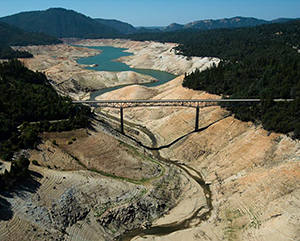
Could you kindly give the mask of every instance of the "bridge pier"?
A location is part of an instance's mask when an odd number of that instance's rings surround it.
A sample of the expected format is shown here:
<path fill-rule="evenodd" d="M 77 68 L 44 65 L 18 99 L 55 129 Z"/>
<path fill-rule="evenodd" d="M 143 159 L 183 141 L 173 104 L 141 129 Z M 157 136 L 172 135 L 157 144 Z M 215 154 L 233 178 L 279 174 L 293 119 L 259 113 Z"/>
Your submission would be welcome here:
<path fill-rule="evenodd" d="M 122 134 L 126 134 L 124 132 L 124 127 L 123 112 L 123 107 L 120 107 L 120 130 Z"/>
<path fill-rule="evenodd" d="M 198 131 L 199 119 L 199 108 L 200 110 L 199 106 L 196 107 L 196 111 L 195 126 L 195 131 Z"/>

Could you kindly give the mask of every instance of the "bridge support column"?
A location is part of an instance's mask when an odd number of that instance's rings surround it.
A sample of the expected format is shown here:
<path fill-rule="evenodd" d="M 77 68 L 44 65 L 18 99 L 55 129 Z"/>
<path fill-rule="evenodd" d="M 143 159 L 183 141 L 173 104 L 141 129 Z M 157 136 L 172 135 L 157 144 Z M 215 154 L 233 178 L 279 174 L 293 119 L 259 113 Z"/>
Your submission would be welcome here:
<path fill-rule="evenodd" d="M 195 131 L 199 130 L 198 129 L 199 121 L 199 108 L 200 110 L 199 106 L 196 107 L 196 111 L 195 126 Z"/>
<path fill-rule="evenodd" d="M 120 130 L 123 135 L 124 133 L 124 128 L 123 113 L 123 107 L 120 107 Z"/>

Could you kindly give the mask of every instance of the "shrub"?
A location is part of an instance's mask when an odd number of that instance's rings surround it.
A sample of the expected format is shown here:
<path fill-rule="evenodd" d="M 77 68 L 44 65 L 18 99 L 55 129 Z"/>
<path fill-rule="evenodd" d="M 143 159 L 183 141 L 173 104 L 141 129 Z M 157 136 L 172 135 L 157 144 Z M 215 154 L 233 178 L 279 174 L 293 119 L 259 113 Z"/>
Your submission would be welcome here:
<path fill-rule="evenodd" d="M 71 139 L 72 141 L 76 141 L 78 139 L 76 137 L 72 137 Z"/>
<path fill-rule="evenodd" d="M 73 144 L 73 141 L 69 140 L 70 141 L 67 141 L 68 146 L 69 145 Z"/>
<path fill-rule="evenodd" d="M 40 165 L 37 160 L 32 160 L 32 164 L 37 166 L 41 166 Z"/>

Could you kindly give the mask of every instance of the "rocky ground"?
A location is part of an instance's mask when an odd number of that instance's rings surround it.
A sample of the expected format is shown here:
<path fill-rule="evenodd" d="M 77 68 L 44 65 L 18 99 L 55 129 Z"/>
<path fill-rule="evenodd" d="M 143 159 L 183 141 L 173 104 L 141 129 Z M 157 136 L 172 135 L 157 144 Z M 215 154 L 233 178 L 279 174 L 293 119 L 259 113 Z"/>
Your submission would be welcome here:
<path fill-rule="evenodd" d="M 15 49 L 28 51 L 34 55 L 34 59 L 22 59 L 26 66 L 35 71 L 37 70 L 44 72 L 56 90 L 62 94 L 71 96 L 74 99 L 83 99 L 88 98 L 91 92 L 100 89 L 120 85 L 158 81 L 153 77 L 130 71 L 119 72 L 96 71 L 84 69 L 85 66 L 77 63 L 75 59 L 101 54 L 101 50 L 90 49 L 82 47 L 75 47 L 71 45 L 94 46 L 108 46 L 128 48 L 128 51 L 135 55 L 120 58 L 115 61 L 120 61 L 125 63 L 133 68 L 152 69 L 164 71 L 178 75 L 193 71 L 197 68 L 201 70 L 210 66 L 214 63 L 218 63 L 220 59 L 214 58 L 185 57 L 176 54 L 173 48 L 177 45 L 169 43 L 164 44 L 155 42 L 139 42 L 139 41 L 103 39 L 104 40 L 90 40 L 72 41 L 72 45 L 65 44 L 42 46 L 15 47 Z"/>
<path fill-rule="evenodd" d="M 131 71 L 120 72 L 94 71 L 85 69 L 86 65 L 77 64 L 76 59 L 80 58 L 94 56 L 102 53 L 100 50 L 90 49 L 82 47 L 76 47 L 65 44 L 58 44 L 60 45 L 38 46 L 31 46 L 16 48 L 20 50 L 25 50 L 33 54 L 35 58 L 29 59 L 24 59 L 22 60 L 27 67 L 35 71 L 37 70 L 45 73 L 45 74 L 55 89 L 59 92 L 65 95 L 68 95 L 75 99 L 81 99 L 88 98 L 89 93 L 98 89 L 120 85 L 158 81 L 153 77 L 141 74 Z"/>
<path fill-rule="evenodd" d="M 213 210 L 209 220 L 185 230 L 177 231 L 165 236 L 145 236 L 133 240 L 255 240 L 298 240 L 300 233 L 300 214 L 299 210 L 300 188 L 300 144 L 298 140 L 293 140 L 287 136 L 265 131 L 260 125 L 240 121 L 231 116 L 224 110 L 217 107 L 211 107 L 200 110 L 200 128 L 216 122 L 204 131 L 193 133 L 175 143 L 171 147 L 160 150 L 161 156 L 191 167 L 200 172 L 205 180 L 211 187 Z M 195 110 L 175 108 L 135 108 L 124 111 L 125 119 L 135 121 L 141 125 L 145 125 L 155 136 L 158 141 L 158 146 L 166 145 L 184 134 L 193 131 L 195 116 Z M 217 98 L 200 91 L 187 90 L 181 86 L 182 76 L 163 86 L 157 87 L 148 93 L 151 99 L 162 99 Z M 122 89 L 103 95 L 102 99 L 126 98 L 125 93 L 130 92 L 130 88 L 135 88 L 136 92 L 140 87 L 136 86 Z M 114 111 L 102 109 L 114 116 Z M 179 214 L 174 210 L 174 215 Z"/>
<path fill-rule="evenodd" d="M 41 166 L 30 165 L 30 169 L 34 172 L 34 180 L 24 184 L 14 192 L 1 194 L 0 201 L 6 210 L 0 222 L 0 240 L 110 240 L 126 233 L 123 240 L 173 240 L 266 240 L 300 240 L 300 214 L 299 210 L 300 188 L 300 143 L 284 135 L 266 132 L 259 124 L 243 122 L 236 119 L 225 110 L 218 107 L 208 107 L 200 110 L 199 128 L 207 127 L 204 131 L 194 132 L 195 109 L 170 107 L 166 108 L 127 108 L 124 112 L 126 134 L 150 147 L 161 147 L 160 151 L 152 152 L 140 146 L 133 140 L 113 130 L 119 128 L 119 111 L 102 108 L 89 128 L 66 133 L 43 134 L 41 143 L 36 151 L 30 151 L 31 160 L 36 159 Z M 103 95 L 97 99 L 188 99 L 221 98 L 201 91 L 190 90 L 182 87 L 183 75 L 166 84 L 153 88 L 138 86 L 129 86 Z M 128 47 L 130 52 L 139 49 L 142 54 L 150 46 L 155 49 L 151 43 L 130 42 L 121 40 L 104 40 L 103 45 L 111 44 L 117 47 Z M 154 67 L 157 61 L 163 67 L 163 56 L 161 62 L 151 54 L 147 57 L 136 54 L 138 58 L 147 58 L 146 65 Z M 137 236 L 152 225 L 161 229 L 151 229 L 143 235 Z M 121 60 L 134 65 L 135 58 Z M 206 185 L 199 183 L 199 176 L 203 177 Z M 135 228 L 141 228 L 135 233 L 127 232 Z M 103 40 L 88 42 L 97 45 Z M 168 45 L 160 44 L 157 51 Z M 163 225 L 169 225 L 166 232 Z M 72 144 L 66 143 L 74 138 Z M 10 164 L 4 163 L 7 169 Z M 177 141 L 182 135 L 187 135 Z"/>
<path fill-rule="evenodd" d="M 176 222 L 193 214 L 195 210 L 206 206 L 206 200 L 201 186 L 197 183 L 182 169 L 159 160 L 149 151 L 140 147 L 131 140 L 115 131 L 105 124 L 101 124 L 96 117 L 87 129 L 58 133 L 46 133 L 41 135 L 42 140 L 36 150 L 28 150 L 27 154 L 31 161 L 37 161 L 38 165 L 29 165 L 33 179 L 25 182 L 13 191 L 5 192 L 0 195 L 1 208 L 0 223 L 0 240 L 6 240 L 110 240 L 117 239 L 130 230 L 149 226 L 165 213 L 170 222 Z M 181 202 L 188 199 L 193 206 L 187 212 L 183 212 L 180 217 L 169 219 L 168 211 L 179 203 L 178 210 L 180 210 Z M 9 168 L 9 163 L 4 162 L 0 169 Z"/>
<path fill-rule="evenodd" d="M 120 39 L 97 39 L 95 40 L 83 40 L 76 42 L 76 44 L 86 46 L 110 46 L 123 48 L 127 48 L 127 52 L 133 53 L 134 55 L 119 58 L 118 61 L 122 62 L 128 65 L 133 68 L 149 69 L 153 69 L 167 72 L 172 73 L 176 75 L 180 75 L 194 71 L 197 67 L 200 71 L 210 66 L 214 63 L 218 64 L 221 59 L 209 57 L 200 58 L 202 57 L 186 57 L 181 55 L 177 55 L 174 49 L 178 44 L 168 43 L 161 43 L 149 41 L 131 41 Z"/>

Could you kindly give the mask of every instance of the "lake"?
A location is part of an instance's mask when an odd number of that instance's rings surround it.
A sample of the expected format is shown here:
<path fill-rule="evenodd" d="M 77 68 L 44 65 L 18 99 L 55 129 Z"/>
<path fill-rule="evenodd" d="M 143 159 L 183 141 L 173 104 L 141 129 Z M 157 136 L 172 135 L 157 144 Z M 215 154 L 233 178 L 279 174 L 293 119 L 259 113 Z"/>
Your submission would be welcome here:
<path fill-rule="evenodd" d="M 112 61 L 121 57 L 133 55 L 132 53 L 124 52 L 127 49 L 123 48 L 118 48 L 107 46 L 98 46 L 100 47 L 94 46 L 91 47 L 83 46 L 92 49 L 99 49 L 103 51 L 100 55 L 92 56 L 94 57 L 81 58 L 76 61 L 80 64 L 91 65 L 96 64 L 99 66 L 91 67 L 86 67 L 86 69 L 94 70 L 99 71 L 133 71 L 142 74 L 151 76 L 159 80 L 158 82 L 146 83 L 140 85 L 144 85 L 142 86 L 152 87 L 160 85 L 166 83 L 171 80 L 178 76 L 165 72 L 156 70 L 146 69 L 139 69 L 133 68 L 123 63 Z M 125 85 L 121 86 L 117 86 L 103 89 L 92 92 L 90 96 L 90 100 L 95 100 L 96 97 L 104 93 L 118 89 L 124 87 Z M 81 45 L 77 47 L 82 47 Z"/>

